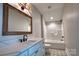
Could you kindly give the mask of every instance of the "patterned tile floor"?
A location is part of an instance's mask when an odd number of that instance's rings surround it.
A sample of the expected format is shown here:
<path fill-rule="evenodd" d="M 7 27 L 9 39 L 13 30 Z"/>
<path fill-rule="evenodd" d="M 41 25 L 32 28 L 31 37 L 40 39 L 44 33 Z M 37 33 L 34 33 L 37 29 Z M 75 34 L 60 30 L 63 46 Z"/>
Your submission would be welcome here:
<path fill-rule="evenodd" d="M 46 54 L 45 52 L 46 56 L 67 56 L 65 52 L 65 50 L 53 49 L 46 49 Z"/>

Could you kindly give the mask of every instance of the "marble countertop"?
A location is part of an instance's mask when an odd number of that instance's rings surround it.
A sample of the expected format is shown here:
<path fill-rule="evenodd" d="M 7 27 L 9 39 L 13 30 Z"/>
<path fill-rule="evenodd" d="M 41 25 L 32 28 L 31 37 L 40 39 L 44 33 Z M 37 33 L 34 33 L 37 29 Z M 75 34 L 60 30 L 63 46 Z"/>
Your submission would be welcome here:
<path fill-rule="evenodd" d="M 20 43 L 22 42 L 15 43 L 10 45 L 6 47 L 0 48 L 0 56 L 3 55 L 5 55 L 13 53 L 17 53 L 21 51 L 22 49 L 24 49 L 22 50 L 27 49 L 29 48 L 43 39 L 39 38 L 34 38 L 36 39 L 32 38 L 27 41 L 25 42 Z"/>

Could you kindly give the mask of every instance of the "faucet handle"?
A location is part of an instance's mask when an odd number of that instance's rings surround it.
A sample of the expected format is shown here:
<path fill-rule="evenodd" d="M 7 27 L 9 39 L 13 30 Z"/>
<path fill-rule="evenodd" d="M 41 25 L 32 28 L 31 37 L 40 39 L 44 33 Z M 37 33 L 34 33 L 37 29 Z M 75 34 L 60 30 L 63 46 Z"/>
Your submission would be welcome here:
<path fill-rule="evenodd" d="M 24 41 L 27 41 L 28 37 L 27 35 L 24 35 L 23 38 Z"/>

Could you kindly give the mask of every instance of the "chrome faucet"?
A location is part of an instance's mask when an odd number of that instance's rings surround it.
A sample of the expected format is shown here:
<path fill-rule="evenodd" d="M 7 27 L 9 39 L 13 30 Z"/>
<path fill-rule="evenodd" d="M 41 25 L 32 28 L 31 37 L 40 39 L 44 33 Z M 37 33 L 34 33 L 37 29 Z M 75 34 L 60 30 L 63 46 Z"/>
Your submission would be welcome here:
<path fill-rule="evenodd" d="M 23 35 L 23 38 L 18 40 L 21 42 L 23 42 L 27 41 L 28 37 L 27 35 Z"/>
<path fill-rule="evenodd" d="M 27 41 L 28 36 L 27 35 L 23 35 L 23 41 Z"/>

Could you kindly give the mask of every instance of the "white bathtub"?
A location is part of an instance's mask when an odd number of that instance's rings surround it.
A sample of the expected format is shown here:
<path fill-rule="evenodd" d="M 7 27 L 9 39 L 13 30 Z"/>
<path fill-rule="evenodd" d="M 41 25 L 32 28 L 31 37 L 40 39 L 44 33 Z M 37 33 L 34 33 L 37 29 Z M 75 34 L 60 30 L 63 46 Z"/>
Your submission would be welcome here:
<path fill-rule="evenodd" d="M 46 48 L 50 48 L 59 49 L 65 49 L 65 46 L 64 41 L 58 40 L 52 40 L 48 39 L 50 40 L 46 39 L 45 42 L 45 44 Z"/>

